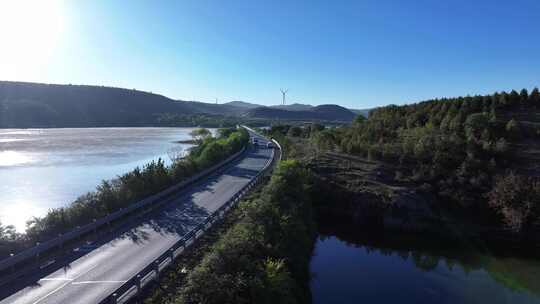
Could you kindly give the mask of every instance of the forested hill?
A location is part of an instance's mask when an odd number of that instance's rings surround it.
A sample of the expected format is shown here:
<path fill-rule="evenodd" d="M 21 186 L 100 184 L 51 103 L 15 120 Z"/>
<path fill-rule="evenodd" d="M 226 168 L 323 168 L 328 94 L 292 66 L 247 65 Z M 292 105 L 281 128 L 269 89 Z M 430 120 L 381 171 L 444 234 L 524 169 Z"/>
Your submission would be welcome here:
<path fill-rule="evenodd" d="M 11 82 L 0 82 L 0 127 L 73 127 L 96 126 L 132 126 L 149 124 L 155 121 L 155 116 L 162 112 L 171 112 L 194 113 L 194 109 L 160 95 L 133 90 L 106 87 L 71 85 L 57 85 Z"/>
<path fill-rule="evenodd" d="M 240 117 L 251 109 L 244 107 L 245 103 L 235 102 L 228 104 L 216 104 L 191 101 L 174 100 L 161 95 L 130 89 L 97 86 L 75 85 L 61 85 L 0 81 L 0 128 L 61 127 L 145 126 L 174 125 L 178 119 L 185 127 L 185 121 L 193 121 L 189 116 L 214 115 L 223 117 L 230 116 Z M 280 110 L 279 115 L 270 115 L 274 118 L 283 120 L 300 117 L 310 120 L 324 119 L 331 120 L 351 120 L 353 115 L 346 109 L 336 106 L 315 107 L 305 115 L 296 113 L 290 116 L 291 111 Z M 268 118 L 264 116 L 254 118 Z M 253 117 L 249 115 L 243 117 Z"/>
<path fill-rule="evenodd" d="M 372 110 L 368 118 L 357 117 L 351 126 L 321 132 L 313 138 L 320 146 L 398 166 L 396 180 L 410 180 L 429 185 L 435 193 L 454 202 L 453 207 L 463 206 L 467 211 L 492 208 L 497 211 L 507 225 L 516 231 L 540 232 L 540 92 L 536 87 L 530 93 L 526 90 L 499 93 L 483 96 L 472 96 L 432 100 L 404 106 L 387 106 Z"/>

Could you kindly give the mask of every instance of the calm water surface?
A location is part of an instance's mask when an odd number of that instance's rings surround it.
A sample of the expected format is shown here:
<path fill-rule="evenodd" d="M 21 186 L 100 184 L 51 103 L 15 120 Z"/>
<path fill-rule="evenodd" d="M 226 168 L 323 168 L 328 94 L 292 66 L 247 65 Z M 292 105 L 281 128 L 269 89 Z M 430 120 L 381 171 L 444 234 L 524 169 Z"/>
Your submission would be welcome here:
<path fill-rule="evenodd" d="M 81 129 L 0 129 L 0 221 L 4 224 L 14 224 L 19 231 L 24 231 L 25 222 L 33 216 L 41 216 L 50 208 L 66 205 L 82 194 L 92 190 L 104 179 L 109 179 L 160 157 L 166 161 L 170 161 L 169 153 L 181 153 L 190 146 L 176 143 L 174 141 L 190 139 L 189 132 L 193 129 L 185 128 L 83 128 Z"/>
<path fill-rule="evenodd" d="M 311 264 L 311 271 L 315 274 L 311 284 L 313 303 L 319 304 L 326 303 L 444 303 L 452 304 L 461 303 L 506 303 L 510 304 L 529 303 L 540 303 L 540 262 L 536 260 L 512 257 L 496 257 L 489 255 L 475 253 L 473 249 L 432 251 L 418 244 L 407 246 L 407 242 L 393 242 L 363 241 L 339 238 L 333 235 L 319 237 Z"/>

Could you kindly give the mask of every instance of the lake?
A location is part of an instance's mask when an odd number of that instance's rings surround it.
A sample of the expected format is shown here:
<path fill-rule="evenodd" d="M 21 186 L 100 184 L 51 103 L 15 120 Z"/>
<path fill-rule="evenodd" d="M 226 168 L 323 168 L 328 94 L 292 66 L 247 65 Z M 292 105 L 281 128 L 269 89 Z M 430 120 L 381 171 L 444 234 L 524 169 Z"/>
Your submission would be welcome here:
<path fill-rule="evenodd" d="M 502 303 L 540 303 L 540 261 L 508 255 L 496 257 L 492 255 L 475 251 L 471 245 L 466 243 L 446 248 L 432 239 L 428 241 L 412 237 L 404 238 L 400 235 L 371 237 L 366 235 L 358 237 L 352 237 L 327 233 L 319 236 L 311 263 L 311 271 L 314 275 L 311 284 L 313 303 L 435 303 L 489 303 L 493 304 Z"/>
<path fill-rule="evenodd" d="M 25 222 L 33 216 L 42 216 L 51 208 L 64 206 L 73 201 L 79 196 L 94 189 L 104 179 L 110 179 L 160 157 L 170 163 L 169 155 L 183 153 L 190 145 L 176 143 L 176 141 L 190 139 L 189 132 L 194 129 L 185 128 L 63 128 L 61 129 L 0 129 L 0 222 L 13 225 L 21 232 L 25 230 Z"/>

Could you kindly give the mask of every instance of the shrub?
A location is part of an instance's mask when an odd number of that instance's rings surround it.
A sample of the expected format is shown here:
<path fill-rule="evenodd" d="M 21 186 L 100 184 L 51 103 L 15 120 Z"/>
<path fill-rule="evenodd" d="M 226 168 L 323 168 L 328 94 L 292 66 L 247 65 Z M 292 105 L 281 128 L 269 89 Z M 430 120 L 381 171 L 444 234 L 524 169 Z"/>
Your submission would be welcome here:
<path fill-rule="evenodd" d="M 517 232 L 527 232 L 534 225 L 539 223 L 540 219 L 540 179 L 531 177 L 520 176 L 511 172 L 503 176 L 498 176 L 492 190 L 488 193 L 489 205 L 502 215 L 503 220 L 508 227 Z"/>
<path fill-rule="evenodd" d="M 516 120 L 512 119 L 506 124 L 506 128 L 505 126 L 507 132 L 511 138 L 518 139 L 521 137 L 521 129 L 519 124 Z"/>

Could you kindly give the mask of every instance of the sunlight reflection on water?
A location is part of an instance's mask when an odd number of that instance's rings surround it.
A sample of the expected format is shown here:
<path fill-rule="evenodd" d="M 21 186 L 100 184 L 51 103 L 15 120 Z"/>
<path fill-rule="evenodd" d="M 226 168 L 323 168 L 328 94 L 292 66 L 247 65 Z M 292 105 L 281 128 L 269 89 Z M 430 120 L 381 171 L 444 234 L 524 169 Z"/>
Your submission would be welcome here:
<path fill-rule="evenodd" d="M 4 224 L 12 224 L 21 232 L 25 230 L 26 221 L 32 217 L 44 215 L 48 209 L 67 205 L 81 195 L 94 189 L 104 179 L 110 179 L 134 169 L 160 157 L 168 163 L 170 149 L 187 149 L 190 145 L 175 143 L 179 140 L 190 139 L 190 128 L 93 128 L 67 129 L 0 129 L 0 221 Z"/>
<path fill-rule="evenodd" d="M 14 151 L 0 151 L 0 167 L 15 166 L 26 164 L 32 162 L 32 158 L 28 155 L 20 152 Z"/>

